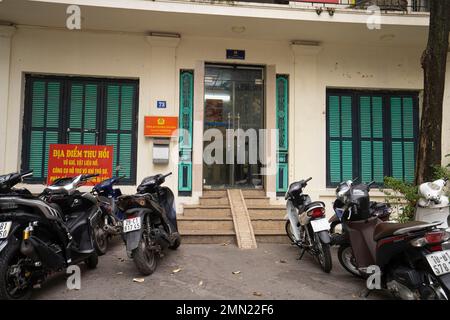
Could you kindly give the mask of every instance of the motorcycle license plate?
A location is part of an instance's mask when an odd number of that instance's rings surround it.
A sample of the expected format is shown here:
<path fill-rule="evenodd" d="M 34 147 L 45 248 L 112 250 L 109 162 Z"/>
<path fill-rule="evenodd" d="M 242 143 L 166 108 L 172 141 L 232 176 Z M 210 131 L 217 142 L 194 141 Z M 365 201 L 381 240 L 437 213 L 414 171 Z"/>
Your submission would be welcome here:
<path fill-rule="evenodd" d="M 426 255 L 427 260 L 433 271 L 436 276 L 440 276 L 445 274 L 450 273 L 450 250 L 444 250 L 446 251 L 441 251 Z"/>
<path fill-rule="evenodd" d="M 123 221 L 123 232 L 125 233 L 141 229 L 141 219 L 140 217 L 136 217 L 136 218 L 127 219 Z"/>
<path fill-rule="evenodd" d="M 330 225 L 327 219 L 326 218 L 322 218 L 324 219 L 312 220 L 310 222 L 314 232 L 318 232 L 331 229 L 330 228 Z"/>
<path fill-rule="evenodd" d="M 0 239 L 4 239 L 8 236 L 12 223 L 11 221 L 7 222 L 0 222 Z"/>

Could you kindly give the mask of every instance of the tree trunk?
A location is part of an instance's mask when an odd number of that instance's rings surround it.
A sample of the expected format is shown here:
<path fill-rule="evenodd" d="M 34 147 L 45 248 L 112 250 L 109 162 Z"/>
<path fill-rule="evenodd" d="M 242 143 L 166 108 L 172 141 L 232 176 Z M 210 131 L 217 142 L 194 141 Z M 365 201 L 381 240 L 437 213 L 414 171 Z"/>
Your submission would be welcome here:
<path fill-rule="evenodd" d="M 450 0 L 434 0 L 430 2 L 430 21 L 428 41 L 427 47 L 422 56 L 422 67 L 424 70 L 424 96 L 418 150 L 417 154 L 416 177 L 416 184 L 420 184 L 433 179 L 433 167 L 437 165 L 441 165 L 441 158 L 442 152 L 441 148 L 442 132 L 443 98 L 444 94 L 446 66 L 449 41 L 450 15 Z"/>

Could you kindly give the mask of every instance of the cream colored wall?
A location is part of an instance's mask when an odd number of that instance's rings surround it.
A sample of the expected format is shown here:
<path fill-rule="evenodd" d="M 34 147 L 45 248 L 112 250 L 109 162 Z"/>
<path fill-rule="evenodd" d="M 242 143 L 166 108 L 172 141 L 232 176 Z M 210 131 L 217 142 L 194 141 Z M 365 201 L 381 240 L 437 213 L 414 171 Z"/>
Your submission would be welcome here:
<path fill-rule="evenodd" d="M 41 29 L 19 27 L 12 39 L 11 62 L 6 139 L 5 148 L 7 152 L 2 164 L 7 172 L 20 168 L 23 97 L 23 76 L 26 72 L 73 75 L 133 78 L 139 79 L 138 175 L 138 182 L 145 176 L 159 172 L 173 171 L 175 175 L 167 180 L 167 186 L 177 190 L 177 171 L 176 152 L 172 153 L 173 165 L 153 165 L 151 151 L 152 141 L 143 137 L 143 115 L 160 114 L 178 116 L 178 83 L 179 69 L 194 69 L 203 62 L 241 63 L 274 66 L 276 73 L 290 74 L 289 140 L 290 144 L 289 155 L 290 181 L 313 176 L 307 191 L 315 198 L 319 197 L 330 204 L 333 196 L 333 190 L 326 189 L 326 157 L 325 96 L 327 87 L 376 89 L 409 89 L 420 90 L 422 86 L 422 70 L 419 64 L 422 48 L 398 48 L 387 44 L 381 47 L 341 46 L 337 44 L 324 44 L 318 49 L 294 48 L 287 42 L 216 38 L 184 37 L 177 43 L 155 48 L 144 34 L 99 33 Z M 450 109 L 445 107 L 444 124 L 444 149 L 450 151 L 450 125 Z M 225 59 L 226 48 L 246 50 L 246 60 L 242 61 Z M 168 100 L 168 109 L 161 111 L 156 109 L 156 100 Z M 195 108 L 203 108 L 201 99 L 196 99 Z M 191 203 L 195 201 L 195 197 L 179 199 Z M 446 104 L 450 103 L 449 89 L 446 93 Z M 133 192 L 133 187 L 123 188 L 125 192 Z M 32 190 L 41 190 L 40 186 L 32 186 Z M 176 141 L 171 141 L 174 150 Z"/>
<path fill-rule="evenodd" d="M 5 26 L 0 26 L 0 116 L 0 174 L 5 171 L 5 156 L 7 152 L 6 145 L 6 140 L 8 116 L 8 109 L 7 111 L 8 102 L 10 77 L 11 51 L 11 40 L 15 31 L 15 27 Z"/>
<path fill-rule="evenodd" d="M 295 162 L 294 179 L 310 176 L 314 177 L 309 186 L 309 191 L 314 197 L 318 197 L 329 206 L 334 198 L 334 189 L 325 189 L 326 183 L 326 87 L 373 89 L 390 89 L 421 90 L 423 86 L 422 70 L 420 64 L 420 59 L 422 52 L 422 48 L 398 48 L 391 46 L 378 47 L 344 46 L 333 44 L 325 44 L 317 55 L 316 79 L 315 84 L 310 86 L 310 91 L 302 90 L 303 94 L 297 97 L 296 105 L 301 107 L 295 110 L 295 122 L 297 126 L 297 132 L 294 137 L 299 140 L 294 146 L 294 156 Z M 298 70 L 311 68 L 312 60 L 307 60 L 305 65 Z M 371 194 L 375 200 L 379 195 L 382 199 L 383 194 L 374 190 Z M 302 100 L 307 100 L 308 104 L 302 104 Z M 314 139 L 307 138 L 313 135 Z"/>
<path fill-rule="evenodd" d="M 112 34 L 58 30 L 34 29 L 19 27 L 12 40 L 10 91 L 8 109 L 8 122 L 5 164 L 5 171 L 13 171 L 20 168 L 20 164 L 24 86 L 23 82 L 25 73 L 35 73 L 130 78 L 139 79 L 140 84 L 139 97 L 138 154 L 138 168 L 137 181 L 156 171 L 152 163 L 151 148 L 151 141 L 143 138 L 143 116 L 152 113 L 155 107 L 151 100 L 162 97 L 152 91 L 152 81 L 157 82 L 158 78 L 151 75 L 152 58 L 151 46 L 143 35 Z M 172 96 L 167 112 L 173 114 L 176 108 L 173 104 Z M 43 186 L 30 186 L 33 191 L 40 191 Z M 169 186 L 174 187 L 176 179 L 168 179 Z M 124 188 L 126 192 L 132 192 L 134 188 Z M 163 167 L 157 171 L 165 171 L 168 169 Z"/>

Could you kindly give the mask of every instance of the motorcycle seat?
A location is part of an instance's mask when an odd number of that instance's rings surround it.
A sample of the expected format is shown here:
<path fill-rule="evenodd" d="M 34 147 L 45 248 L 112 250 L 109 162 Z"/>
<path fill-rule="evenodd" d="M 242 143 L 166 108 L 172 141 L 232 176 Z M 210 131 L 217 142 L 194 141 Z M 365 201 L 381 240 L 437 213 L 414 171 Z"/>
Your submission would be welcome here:
<path fill-rule="evenodd" d="M 325 207 L 325 203 L 321 201 L 316 201 L 312 202 L 306 205 L 304 211 L 308 211 L 313 208 L 316 207 Z"/>
<path fill-rule="evenodd" d="M 399 233 L 402 229 L 405 229 L 413 227 L 417 227 L 421 225 L 425 228 L 429 226 L 429 224 L 419 221 L 411 221 L 413 222 L 401 223 L 394 223 L 386 222 L 380 223 L 375 227 L 373 239 L 377 241 L 384 238 L 392 236 Z"/>

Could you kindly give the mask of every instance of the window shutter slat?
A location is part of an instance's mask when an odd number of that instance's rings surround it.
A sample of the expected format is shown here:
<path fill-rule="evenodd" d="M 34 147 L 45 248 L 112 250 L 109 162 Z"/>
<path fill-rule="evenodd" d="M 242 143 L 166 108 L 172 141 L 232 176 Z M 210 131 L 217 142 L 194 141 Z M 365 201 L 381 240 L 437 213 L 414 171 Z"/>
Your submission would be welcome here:
<path fill-rule="evenodd" d="M 372 137 L 375 138 L 383 138 L 383 105 L 382 98 L 380 97 L 372 97 L 372 121 L 373 133 Z"/>
<path fill-rule="evenodd" d="M 414 138 L 414 133 L 413 114 L 413 102 L 412 98 L 403 98 L 403 138 L 410 139 Z"/>
<path fill-rule="evenodd" d="M 127 86 L 122 86 L 121 91 L 121 117 L 120 126 L 121 130 L 131 130 L 132 128 L 133 106 L 134 88 L 133 86 L 125 85 Z"/>
<path fill-rule="evenodd" d="M 371 141 L 363 141 L 365 140 L 361 141 L 361 178 L 363 182 L 368 182 L 372 181 L 372 145 Z"/>
<path fill-rule="evenodd" d="M 32 123 L 32 127 L 43 127 L 44 123 L 45 115 L 44 117 L 45 109 L 45 99 L 46 83 L 43 81 L 34 81 L 32 91 L 32 120 L 31 118 Z"/>
<path fill-rule="evenodd" d="M 82 127 L 83 102 L 83 92 L 84 92 L 82 84 L 72 84 L 71 89 L 71 99 L 70 108 L 69 125 L 71 129 L 81 129 Z"/>
<path fill-rule="evenodd" d="M 330 96 L 329 99 L 329 110 L 328 114 L 329 120 L 329 136 L 335 138 L 340 137 L 340 116 L 339 97 L 337 96 Z"/>
<path fill-rule="evenodd" d="M 329 149 L 330 155 L 329 154 L 330 162 L 330 178 L 332 183 L 337 183 L 341 182 L 341 145 L 340 141 L 330 141 L 330 145 Z"/>
<path fill-rule="evenodd" d="M 116 156 L 117 152 L 118 138 L 118 134 L 116 133 L 107 133 L 106 136 L 106 145 L 111 146 L 113 146 L 113 151 L 114 155 L 113 160 L 113 171 L 115 172 L 117 165 L 117 158 Z"/>
<path fill-rule="evenodd" d="M 382 184 L 384 181 L 384 150 L 383 141 L 374 141 L 373 144 L 373 177 L 372 179 L 377 183 Z"/>
<path fill-rule="evenodd" d="M 342 141 L 342 177 L 340 181 L 346 180 L 353 179 L 353 145 L 352 141 Z"/>
<path fill-rule="evenodd" d="M 108 85 L 107 90 L 107 129 L 116 130 L 118 129 L 119 115 L 119 86 L 117 85 Z"/>
<path fill-rule="evenodd" d="M 402 138 L 402 131 L 401 110 L 401 98 L 396 97 L 392 97 L 390 101 L 391 101 L 391 132 L 392 138 L 393 138 L 397 139 Z"/>
<path fill-rule="evenodd" d="M 360 97 L 360 125 L 361 137 L 364 138 L 371 138 L 372 134 L 370 133 L 372 132 L 371 125 L 371 101 L 370 97 L 365 96 L 361 96 L 363 97 Z"/>
<path fill-rule="evenodd" d="M 43 153 L 44 137 L 44 133 L 41 131 L 32 131 L 31 134 L 30 144 L 29 159 L 29 169 L 34 170 L 33 175 L 36 177 L 43 177 L 42 170 Z"/>
<path fill-rule="evenodd" d="M 404 142 L 404 167 L 405 175 L 404 180 L 407 182 L 411 183 L 414 181 L 415 175 L 415 153 L 414 142 Z"/>
<path fill-rule="evenodd" d="M 47 127 L 52 128 L 59 128 L 59 120 L 60 98 L 60 92 L 61 90 L 59 82 L 48 82 L 47 113 Z"/>
<path fill-rule="evenodd" d="M 341 114 L 342 130 L 341 137 L 344 138 L 352 138 L 352 101 L 351 97 L 347 96 L 342 96 L 341 99 Z"/>
<path fill-rule="evenodd" d="M 120 134 L 120 145 L 119 164 L 121 167 L 120 171 L 120 175 L 125 175 L 126 177 L 130 177 L 131 173 L 131 158 L 132 142 L 132 138 L 131 134 L 122 134 L 124 133 Z"/>
<path fill-rule="evenodd" d="M 45 177 L 47 176 L 48 162 L 48 157 L 50 144 L 57 144 L 59 141 L 58 132 L 54 132 L 48 131 L 46 133 L 46 139 L 44 159 L 44 171 L 42 176 Z"/>
<path fill-rule="evenodd" d="M 394 178 L 403 180 L 403 149 L 402 142 L 392 142 L 392 175 Z"/>

